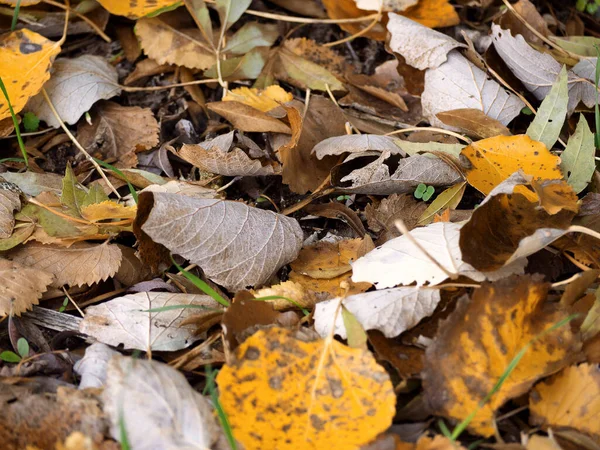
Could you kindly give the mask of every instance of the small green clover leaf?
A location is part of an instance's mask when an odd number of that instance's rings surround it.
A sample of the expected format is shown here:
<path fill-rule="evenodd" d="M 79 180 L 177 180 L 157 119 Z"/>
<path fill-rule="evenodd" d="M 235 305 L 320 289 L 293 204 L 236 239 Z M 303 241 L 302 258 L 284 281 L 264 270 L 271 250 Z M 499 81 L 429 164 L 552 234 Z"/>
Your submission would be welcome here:
<path fill-rule="evenodd" d="M 428 201 L 432 197 L 435 192 L 435 188 L 432 186 L 428 186 L 424 185 L 426 184 L 420 183 L 415 190 L 414 195 L 415 198 L 420 199 L 424 201 Z"/>

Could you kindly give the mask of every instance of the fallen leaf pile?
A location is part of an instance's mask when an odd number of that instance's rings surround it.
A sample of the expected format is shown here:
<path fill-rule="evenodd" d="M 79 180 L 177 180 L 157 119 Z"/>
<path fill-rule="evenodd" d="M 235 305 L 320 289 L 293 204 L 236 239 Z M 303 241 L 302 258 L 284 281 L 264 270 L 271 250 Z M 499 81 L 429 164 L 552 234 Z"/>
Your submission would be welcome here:
<path fill-rule="evenodd" d="M 0 410 L 0 448 L 9 450 L 316 449 L 441 450 L 487 448 L 506 450 L 598 450 L 600 446 L 600 178 L 596 163 L 600 141 L 598 98 L 600 27 L 597 1 L 469 0 L 98 0 L 94 1 L 0 0 Z"/>

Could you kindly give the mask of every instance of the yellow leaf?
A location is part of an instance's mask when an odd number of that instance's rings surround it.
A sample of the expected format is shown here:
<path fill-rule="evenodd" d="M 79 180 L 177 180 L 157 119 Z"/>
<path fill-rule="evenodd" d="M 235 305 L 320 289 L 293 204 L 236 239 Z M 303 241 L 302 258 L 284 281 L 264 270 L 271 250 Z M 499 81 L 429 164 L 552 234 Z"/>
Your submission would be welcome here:
<path fill-rule="evenodd" d="M 310 291 L 300 284 L 290 280 L 278 284 L 251 292 L 256 298 L 267 297 L 284 297 L 293 300 L 299 305 L 304 308 L 312 308 L 318 301 L 317 297 L 313 291 Z M 282 310 L 297 309 L 296 305 L 293 304 L 283 298 L 272 299 L 267 301 L 272 304 L 275 310 Z"/>
<path fill-rule="evenodd" d="M 600 414 L 600 372 L 597 364 L 582 364 L 578 366 L 571 366 L 537 385 L 530 395 L 530 408 L 532 415 L 532 424 L 555 428 L 568 427 L 593 436 L 597 439 L 600 438 L 600 422 L 597 418 Z"/>
<path fill-rule="evenodd" d="M 426 396 L 435 413 L 459 420 L 465 419 L 478 408 L 479 402 L 483 400 L 504 373 L 515 356 L 539 334 L 565 318 L 566 314 L 555 305 L 545 304 L 550 284 L 541 282 L 541 276 L 513 276 L 494 283 L 485 283 L 474 292 L 471 299 L 460 299 L 455 310 L 440 327 L 434 343 L 427 349 L 423 377 Z M 489 402 L 478 411 L 469 427 L 475 433 L 489 438 L 494 432 L 493 419 L 495 411 L 508 400 L 527 392 L 537 380 L 562 368 L 575 358 L 581 345 L 578 339 L 567 325 L 547 333 L 535 342 Z"/>
<path fill-rule="evenodd" d="M 29 98 L 37 94 L 45 83 L 50 77 L 50 68 L 55 57 L 60 51 L 60 46 L 40 35 L 27 29 L 24 29 L 0 36 L 0 73 L 15 113 L 21 112 Z M 0 94 L 0 120 L 11 116 L 6 99 Z"/>
<path fill-rule="evenodd" d="M 92 222 L 97 222 L 110 219 L 131 219 L 135 218 L 137 207 L 133 205 L 129 207 L 109 200 L 102 202 L 88 205 L 81 208 L 81 214 L 83 218 Z"/>
<path fill-rule="evenodd" d="M 518 135 L 514 136 L 498 136 L 478 141 L 473 143 L 461 151 L 461 155 L 467 158 L 471 165 L 467 175 L 467 181 L 475 188 L 486 195 L 495 187 L 515 172 L 521 169 L 525 174 L 530 175 L 537 179 L 562 179 L 562 174 L 559 167 L 560 158 L 550 153 L 543 143 L 531 139 L 525 135 Z"/>
<path fill-rule="evenodd" d="M 338 450 L 355 449 L 369 442 L 390 426 L 395 412 L 395 395 L 388 375 L 368 351 L 350 348 L 332 339 L 308 341 L 295 337 L 294 331 L 278 328 L 258 331 L 235 350 L 236 362 L 223 367 L 217 377 L 221 403 L 230 420 L 235 437 L 248 449 L 319 449 L 334 448 Z"/>
<path fill-rule="evenodd" d="M 177 0 L 108 0 L 98 0 L 101 5 L 112 14 L 125 16 L 131 19 L 136 19 L 149 14 L 162 8 L 176 4 Z"/>
<path fill-rule="evenodd" d="M 230 90 L 222 100 L 225 101 L 236 101 L 252 107 L 263 112 L 266 112 L 279 106 L 282 104 L 293 100 L 293 95 L 287 92 L 279 86 L 275 85 L 271 85 L 265 89 L 261 90 L 254 88 L 242 87 Z"/>

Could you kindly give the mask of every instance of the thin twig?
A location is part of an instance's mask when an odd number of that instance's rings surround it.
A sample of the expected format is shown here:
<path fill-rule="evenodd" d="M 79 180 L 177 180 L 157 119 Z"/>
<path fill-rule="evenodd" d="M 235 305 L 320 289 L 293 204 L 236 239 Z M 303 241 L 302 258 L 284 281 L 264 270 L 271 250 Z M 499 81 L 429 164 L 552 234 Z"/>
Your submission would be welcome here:
<path fill-rule="evenodd" d="M 95 24 L 95 23 L 84 15 L 79 13 L 71 8 L 60 3 L 56 2 L 52 0 L 42 0 L 42 2 L 56 7 L 65 10 L 67 10 L 85 22 L 104 40 L 109 43 L 113 41 Z"/>
<path fill-rule="evenodd" d="M 452 136 L 469 144 L 471 144 L 472 140 L 464 136 L 452 131 L 446 130 L 441 128 L 431 127 L 408 127 L 402 129 L 396 130 L 392 132 L 386 133 L 385 136 L 388 136 L 407 132 L 420 131 L 430 131 L 448 135 Z"/>
<path fill-rule="evenodd" d="M 77 140 L 67 127 L 55 108 L 46 91 L 43 87 L 42 89 L 42 94 L 52 112 L 58 121 L 61 127 L 74 144 L 84 155 L 89 162 L 93 165 L 115 195 L 116 195 L 120 200 L 121 196 L 107 177 L 104 172 L 98 164 Z"/>
<path fill-rule="evenodd" d="M 62 289 L 64 293 L 68 299 L 74 306 L 78 311 L 82 317 L 83 318 L 85 318 L 85 314 L 84 313 L 77 304 L 72 298 L 67 291 L 63 285 Z"/>
<path fill-rule="evenodd" d="M 178 83 L 167 85 L 161 86 L 139 87 L 134 87 L 121 85 L 117 83 L 109 83 L 115 86 L 117 86 L 121 89 L 126 92 L 156 91 L 169 89 L 178 87 L 182 87 L 201 84 L 216 83 L 220 81 L 217 79 L 203 79 L 201 80 L 196 80 L 188 82 Z"/>
<path fill-rule="evenodd" d="M 362 36 L 366 34 L 379 23 L 381 22 L 382 14 L 382 10 L 383 2 L 380 2 L 380 6 L 379 10 L 377 14 L 373 19 L 373 20 L 368 26 L 356 33 L 334 42 L 327 43 L 322 46 L 326 47 L 331 47 L 351 41 L 358 37 Z"/>

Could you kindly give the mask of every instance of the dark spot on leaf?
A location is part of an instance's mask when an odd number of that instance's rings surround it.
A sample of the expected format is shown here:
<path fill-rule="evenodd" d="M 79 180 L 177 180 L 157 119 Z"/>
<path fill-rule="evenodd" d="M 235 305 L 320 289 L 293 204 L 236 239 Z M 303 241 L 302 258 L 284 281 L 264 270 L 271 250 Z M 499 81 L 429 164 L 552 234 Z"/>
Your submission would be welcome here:
<path fill-rule="evenodd" d="M 38 52 L 43 49 L 41 45 L 28 42 L 22 42 L 20 45 L 19 49 L 22 54 L 29 54 L 33 53 Z"/>

